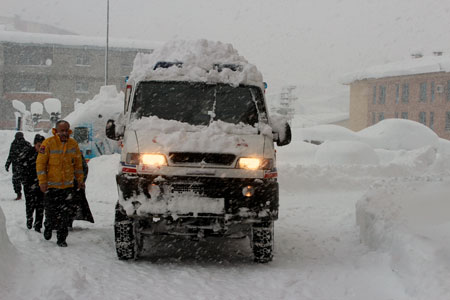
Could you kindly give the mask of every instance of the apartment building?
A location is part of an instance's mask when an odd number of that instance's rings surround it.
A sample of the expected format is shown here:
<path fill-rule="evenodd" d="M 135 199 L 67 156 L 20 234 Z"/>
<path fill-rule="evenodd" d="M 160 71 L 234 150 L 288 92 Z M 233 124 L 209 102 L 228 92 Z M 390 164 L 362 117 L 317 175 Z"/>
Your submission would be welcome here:
<path fill-rule="evenodd" d="M 36 33 L 26 33 L 14 31 L 0 31 L 0 129 L 12 129 L 16 127 L 12 100 L 16 99 L 22 101 L 29 111 L 32 102 L 42 102 L 48 98 L 58 98 L 62 103 L 61 113 L 62 118 L 74 110 L 74 103 L 78 98 L 82 102 L 93 98 L 105 82 L 105 39 L 101 38 L 70 35 L 60 35 Z M 139 41 L 110 39 L 108 61 L 108 85 L 116 85 L 118 90 L 125 87 L 125 78 L 131 72 L 134 59 L 138 52 L 151 53 L 158 43 Z"/>
<path fill-rule="evenodd" d="M 350 87 L 350 113 L 349 128 L 356 131 L 360 130 L 388 118 L 399 118 L 417 121 L 432 129 L 441 138 L 450 139 L 450 56 L 443 56 L 441 52 L 436 52 L 433 56 L 425 57 L 416 54 L 409 60 L 373 67 L 362 72 L 349 75 L 345 81 Z"/>

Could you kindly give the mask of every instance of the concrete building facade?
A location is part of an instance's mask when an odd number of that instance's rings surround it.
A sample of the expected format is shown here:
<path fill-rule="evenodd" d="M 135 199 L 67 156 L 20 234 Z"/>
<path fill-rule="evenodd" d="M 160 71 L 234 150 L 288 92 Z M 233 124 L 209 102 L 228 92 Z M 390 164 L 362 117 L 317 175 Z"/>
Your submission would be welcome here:
<path fill-rule="evenodd" d="M 375 72 L 368 71 L 362 74 L 358 74 L 358 79 L 347 82 L 350 86 L 350 113 L 349 128 L 356 131 L 363 129 L 387 118 L 398 118 L 407 119 L 419 122 L 430 128 L 441 138 L 450 139 L 450 57 L 417 58 L 406 63 L 392 64 L 383 66 L 378 66 Z"/>
<path fill-rule="evenodd" d="M 29 111 L 32 102 L 42 102 L 48 98 L 56 98 L 61 100 L 61 116 L 63 117 L 74 110 L 74 102 L 78 99 L 82 102 L 93 98 L 99 91 L 105 80 L 105 52 L 104 39 L 76 36 L 62 36 L 56 35 L 13 32 L 0 34 L 0 108 L 1 112 L 0 129 L 15 129 L 14 109 L 11 103 L 15 99 L 22 101 Z M 151 53 L 154 46 L 148 43 L 132 41 L 116 41 L 112 40 L 109 47 L 108 72 L 108 85 L 116 85 L 118 90 L 125 88 L 125 78 L 131 72 L 134 59 L 138 52 Z"/>

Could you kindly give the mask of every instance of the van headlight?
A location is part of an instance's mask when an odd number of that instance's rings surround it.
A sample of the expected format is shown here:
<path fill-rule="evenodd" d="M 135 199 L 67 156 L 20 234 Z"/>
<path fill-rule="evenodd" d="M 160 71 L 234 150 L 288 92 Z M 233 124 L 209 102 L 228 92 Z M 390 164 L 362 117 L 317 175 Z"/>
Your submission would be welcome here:
<path fill-rule="evenodd" d="M 167 161 L 165 155 L 161 154 L 142 154 L 141 156 L 141 160 L 142 164 L 149 166 L 156 167 L 163 166 L 167 166 Z"/>
<path fill-rule="evenodd" d="M 238 167 L 242 169 L 257 170 L 264 170 L 271 169 L 273 166 L 273 160 L 271 159 L 257 158 L 248 157 L 244 157 L 246 158 L 240 158 L 238 162 Z"/>

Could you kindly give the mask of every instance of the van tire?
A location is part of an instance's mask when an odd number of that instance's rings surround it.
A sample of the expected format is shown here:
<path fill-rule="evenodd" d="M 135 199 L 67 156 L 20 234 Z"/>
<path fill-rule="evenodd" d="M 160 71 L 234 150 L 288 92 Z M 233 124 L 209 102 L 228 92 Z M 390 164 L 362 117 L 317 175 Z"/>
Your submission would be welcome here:
<path fill-rule="evenodd" d="M 117 256 L 120 260 L 124 260 L 133 259 L 136 257 L 136 243 L 134 229 L 134 222 L 129 218 L 123 215 L 120 211 L 116 209 L 114 228 L 115 236 L 115 244 L 116 248 Z"/>
<path fill-rule="evenodd" d="M 273 222 L 264 222 L 262 223 L 256 223 L 252 225 L 252 234 L 251 232 L 252 248 L 254 257 L 254 261 L 260 263 L 267 263 L 271 261 L 273 257 L 274 235 L 274 226 Z"/>

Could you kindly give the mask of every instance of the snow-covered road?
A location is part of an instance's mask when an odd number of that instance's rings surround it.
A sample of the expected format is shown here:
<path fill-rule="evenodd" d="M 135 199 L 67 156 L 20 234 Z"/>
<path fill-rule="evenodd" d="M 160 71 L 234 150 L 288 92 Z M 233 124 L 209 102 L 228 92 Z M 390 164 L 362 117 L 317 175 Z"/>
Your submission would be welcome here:
<path fill-rule="evenodd" d="M 151 299 L 170 296 L 175 299 L 407 299 L 403 287 L 396 274 L 391 270 L 388 256 L 382 253 L 369 251 L 359 240 L 359 230 L 355 224 L 355 202 L 364 194 L 364 189 L 348 190 L 338 190 L 326 187 L 301 189 L 294 193 L 282 189 L 280 218 L 275 227 L 276 248 L 273 263 L 262 265 L 253 263 L 248 239 L 229 240 L 214 238 L 199 242 L 169 238 L 147 239 L 145 256 L 140 261 L 117 261 L 113 237 L 113 216 L 115 197 L 114 174 L 107 169 L 114 168 L 118 156 L 108 156 L 91 162 L 91 171 L 87 187 L 88 197 L 96 224 L 76 221 L 74 231 L 69 234 L 68 240 L 69 247 L 64 249 L 57 247 L 54 240 L 46 242 L 41 235 L 25 228 L 25 213 L 23 201 L 12 201 L 13 194 L 6 178 L 1 181 L 2 196 L 0 204 L 6 216 L 8 233 L 12 242 L 25 259 L 34 265 L 29 267 L 32 274 L 23 274 L 26 278 L 19 283 L 17 299 L 125 299 Z"/>

